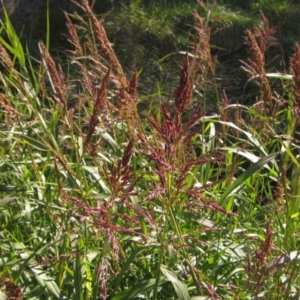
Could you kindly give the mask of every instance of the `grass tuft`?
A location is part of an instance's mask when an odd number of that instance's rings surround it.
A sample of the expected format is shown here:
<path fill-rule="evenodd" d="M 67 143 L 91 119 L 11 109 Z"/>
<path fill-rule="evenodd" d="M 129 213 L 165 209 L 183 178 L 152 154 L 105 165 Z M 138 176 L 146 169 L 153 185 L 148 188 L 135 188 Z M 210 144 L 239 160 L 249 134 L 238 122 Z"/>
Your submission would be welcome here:
<path fill-rule="evenodd" d="M 299 116 L 299 75 L 300 49 L 297 43 L 291 61 L 291 74 L 278 74 L 266 69 L 269 48 L 275 46 L 274 31 L 262 13 L 262 27 L 244 32 L 250 59 L 241 63 L 242 67 L 261 90 L 253 106 L 233 102 L 225 90 L 219 99 L 215 69 L 217 62 L 210 50 L 210 18 L 212 6 L 208 8 L 202 0 L 199 4 L 206 17 L 194 12 L 195 45 L 191 52 L 185 51 L 179 78 L 174 78 L 175 89 L 165 98 L 160 94 L 160 102 L 139 109 L 144 97 L 139 88 L 141 79 L 136 69 L 126 73 L 104 31 L 105 19 L 97 18 L 87 0 L 77 4 L 84 14 L 65 15 L 71 46 L 65 62 L 54 57 L 43 43 L 39 42 L 40 60 L 34 60 L 22 49 L 6 15 L 3 30 L 8 31 L 8 41 L 0 40 L 1 65 L 0 124 L 0 298 L 29 299 L 272 299 L 295 299 L 300 292 L 299 261 L 299 145 L 297 127 Z M 281 96 L 273 86 L 273 80 L 282 82 Z M 209 106 L 209 96 L 216 100 L 218 107 Z M 215 86 L 214 96 L 209 94 Z"/>

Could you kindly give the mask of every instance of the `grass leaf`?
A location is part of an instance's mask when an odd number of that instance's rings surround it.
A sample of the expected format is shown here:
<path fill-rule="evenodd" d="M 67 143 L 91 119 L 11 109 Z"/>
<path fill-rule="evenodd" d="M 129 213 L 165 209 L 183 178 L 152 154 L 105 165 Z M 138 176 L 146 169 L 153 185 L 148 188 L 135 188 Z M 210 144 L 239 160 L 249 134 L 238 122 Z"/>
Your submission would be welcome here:
<path fill-rule="evenodd" d="M 241 188 L 244 182 L 251 176 L 256 172 L 261 169 L 264 165 L 268 163 L 277 157 L 279 153 L 275 153 L 273 154 L 272 154 L 262 158 L 250 167 L 242 174 L 237 178 L 234 181 L 225 191 L 222 195 L 220 199 L 220 203 L 223 207 L 229 195 L 235 190 Z"/>
<path fill-rule="evenodd" d="M 161 269 L 162 272 L 172 284 L 179 300 L 189 300 L 191 299 L 186 285 L 179 280 L 177 276 L 174 272 L 169 270 L 164 266 L 162 264 Z"/>

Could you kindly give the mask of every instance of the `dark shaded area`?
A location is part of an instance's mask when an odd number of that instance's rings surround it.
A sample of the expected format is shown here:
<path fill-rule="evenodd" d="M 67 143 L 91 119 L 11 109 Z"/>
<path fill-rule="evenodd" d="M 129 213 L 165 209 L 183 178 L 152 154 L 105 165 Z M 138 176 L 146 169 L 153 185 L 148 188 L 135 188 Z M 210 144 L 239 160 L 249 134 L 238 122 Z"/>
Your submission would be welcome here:
<path fill-rule="evenodd" d="M 41 40 L 45 42 L 47 33 L 47 13 L 49 13 L 49 28 L 50 48 L 53 52 L 62 50 L 69 47 L 66 36 L 67 32 L 65 24 L 65 19 L 64 12 L 71 13 L 78 12 L 82 15 L 84 15 L 83 11 L 75 4 L 70 0 L 7 0 L 9 9 L 10 17 L 13 26 L 24 45 L 27 45 L 32 55 L 37 52 L 37 42 Z M 93 9 L 97 14 L 101 15 L 111 11 L 117 11 L 130 4 L 130 1 L 120 1 L 103 0 L 94 2 Z M 82 0 L 73 0 L 80 4 Z M 16 4 L 9 4 L 14 2 Z"/>
<path fill-rule="evenodd" d="M 139 1 L 129 0 L 103 0 L 95 1 L 93 9 L 100 17 L 105 13 L 109 12 L 105 20 L 105 26 L 109 38 L 125 70 L 130 72 L 134 69 L 141 71 L 140 77 L 142 84 L 143 94 L 154 93 L 158 83 L 164 88 L 165 96 L 169 93 L 178 75 L 178 71 L 182 61 L 182 56 L 179 52 L 189 50 L 193 43 L 193 23 L 192 10 L 197 9 L 204 18 L 206 14 L 197 4 L 195 0 L 185 1 L 176 0 L 170 1 L 148 0 Z M 250 29 L 259 24 L 259 11 L 263 10 L 271 25 L 277 27 L 278 46 L 270 49 L 267 60 L 273 62 L 266 67 L 270 71 L 288 72 L 289 57 L 293 51 L 293 44 L 299 35 L 300 27 L 298 20 L 300 9 L 298 1 L 289 0 L 281 1 L 276 0 L 268 2 L 257 0 L 240 1 L 230 0 L 219 0 L 217 6 L 213 8 L 210 23 L 212 30 L 211 44 L 212 48 L 212 53 L 218 60 L 216 79 L 219 96 L 226 89 L 229 98 L 234 102 L 251 103 L 257 94 L 258 90 L 251 82 L 245 85 L 248 79 L 246 73 L 240 69 L 240 60 L 245 60 L 248 54 L 244 42 L 244 30 Z M 72 14 L 75 10 L 84 16 L 84 13 L 69 0 L 19 0 L 11 16 L 12 22 L 23 43 L 28 46 L 31 55 L 39 57 L 37 46 L 39 40 L 46 41 L 47 29 L 47 12 L 49 7 L 50 35 L 50 49 L 52 54 L 64 57 L 64 50 L 70 47 L 67 41 L 67 34 L 63 10 Z"/>

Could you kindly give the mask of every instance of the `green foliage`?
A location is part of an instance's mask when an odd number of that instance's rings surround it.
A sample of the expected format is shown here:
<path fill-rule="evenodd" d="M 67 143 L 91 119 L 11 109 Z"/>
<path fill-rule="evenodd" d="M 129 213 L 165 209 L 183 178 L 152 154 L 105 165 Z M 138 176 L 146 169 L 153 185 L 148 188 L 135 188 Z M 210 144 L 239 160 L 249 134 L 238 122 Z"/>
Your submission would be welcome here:
<path fill-rule="evenodd" d="M 175 76 L 176 92 L 166 98 L 154 80 L 160 103 L 152 102 L 148 109 L 140 109 L 143 99 L 152 98 L 147 94 L 138 95 L 138 73 L 127 76 L 129 65 L 121 65 L 102 26 L 86 1 L 82 0 L 85 16 L 74 15 L 67 18 L 67 25 L 73 49 L 66 62 L 53 59 L 43 43 L 38 43 L 41 59 L 33 63 L 6 16 L 1 30 L 6 33 L 6 39 L 0 39 L 1 67 L 0 126 L 0 297 L 13 297 L 12 290 L 17 291 L 19 299 L 52 299 L 260 299 L 291 299 L 299 294 L 300 279 L 298 251 L 299 245 L 299 145 L 296 128 L 299 117 L 299 100 L 300 78 L 297 70 L 300 63 L 300 48 L 296 45 L 291 67 L 292 74 L 267 73 L 264 67 L 265 52 L 249 30 L 247 37 L 250 58 L 242 66 L 261 92 L 253 106 L 228 101 L 225 91 L 218 101 L 218 108 L 210 106 L 211 92 L 217 85 L 215 69 L 216 63 L 212 57 L 209 36 L 211 20 L 222 13 L 220 6 L 210 16 L 210 7 L 200 7 L 206 14 L 205 19 L 194 13 L 195 49 L 178 55 L 182 65 L 179 81 Z M 108 19 L 103 22 L 107 27 L 122 23 L 116 36 L 116 44 L 123 37 L 123 46 L 140 60 L 145 51 L 138 48 L 146 30 L 150 41 L 163 43 L 173 36 L 179 14 L 187 14 L 188 6 L 181 8 L 178 0 L 166 15 L 156 7 L 157 1 L 133 1 L 114 19 Z M 262 15 L 262 28 L 256 28 L 257 39 L 264 38 L 267 45 L 274 40 L 267 21 Z M 248 24 L 246 18 L 226 15 L 226 20 Z M 273 88 L 272 81 L 282 85 L 280 98 Z M 154 64 L 163 69 L 162 61 L 169 56 L 164 56 Z M 205 106 L 215 110 L 209 114 L 204 110 Z M 122 53 L 118 45 L 117 52 Z"/>
<path fill-rule="evenodd" d="M 261 10 L 275 13 L 277 16 L 281 14 L 286 14 L 291 12 L 293 8 L 292 8 L 294 4 L 290 1 L 283 1 L 273 0 L 271 1 L 261 0 L 254 3 L 254 1 L 251 5 L 251 8 L 254 10 Z"/>

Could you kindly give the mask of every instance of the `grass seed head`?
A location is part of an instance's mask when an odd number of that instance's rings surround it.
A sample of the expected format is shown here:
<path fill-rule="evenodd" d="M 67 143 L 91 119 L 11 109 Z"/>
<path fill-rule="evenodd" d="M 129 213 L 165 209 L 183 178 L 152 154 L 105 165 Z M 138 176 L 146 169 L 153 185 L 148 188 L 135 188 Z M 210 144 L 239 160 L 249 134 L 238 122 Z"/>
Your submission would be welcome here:
<path fill-rule="evenodd" d="M 110 71 L 109 69 L 107 73 L 105 76 L 102 81 L 100 88 L 97 92 L 97 94 L 93 108 L 93 112 L 91 116 L 89 121 L 88 130 L 87 134 L 85 138 L 85 145 L 89 144 L 94 132 L 95 132 L 96 126 L 99 121 L 99 117 L 101 113 L 105 113 L 106 111 L 107 106 L 106 99 L 106 91 L 107 87 L 110 77 Z"/>
<path fill-rule="evenodd" d="M 291 59 L 291 64 L 290 62 L 291 68 L 291 72 L 293 76 L 294 84 L 294 111 L 298 120 L 300 120 L 300 47 L 298 43 L 296 43 L 295 46 L 295 52 Z"/>
<path fill-rule="evenodd" d="M 265 67 L 266 67 L 266 63 L 265 59 L 267 50 L 271 47 L 277 45 L 275 36 L 276 29 L 269 26 L 269 21 L 261 11 L 262 27 L 255 26 L 253 33 L 249 30 L 246 30 L 245 34 L 245 38 L 250 58 L 249 58 L 248 62 L 242 61 L 242 68 L 249 74 L 251 79 L 260 87 L 261 91 L 261 99 L 257 99 L 257 102 L 263 101 L 264 105 L 261 109 L 263 113 L 267 114 L 272 115 L 276 113 L 276 104 L 272 94 L 271 86 L 270 86 Z"/>
<path fill-rule="evenodd" d="M 54 94 L 54 98 L 59 105 L 66 111 L 67 109 L 67 103 L 65 95 L 66 93 L 66 89 L 64 83 L 65 82 L 61 72 L 60 72 L 51 56 L 46 47 L 41 41 L 39 44 L 39 46 L 43 62 L 48 73 L 49 80 L 51 81 L 52 87 Z"/>
<path fill-rule="evenodd" d="M 70 52 L 75 54 L 75 53 L 80 57 L 84 55 L 84 52 L 80 41 L 78 35 L 76 26 L 72 23 L 67 13 L 65 13 L 66 23 L 69 35 L 68 36 L 68 40 L 73 47 L 74 47 L 74 51 L 68 51 Z M 78 17 L 80 16 L 76 15 L 77 18 L 80 18 Z"/>
<path fill-rule="evenodd" d="M 87 0 L 82 0 L 82 6 L 85 12 L 87 13 L 91 20 L 95 35 L 100 45 L 100 51 L 103 56 L 111 66 L 116 72 L 121 83 L 123 87 L 123 88 L 127 89 L 128 85 L 128 82 L 124 73 L 121 65 L 115 54 L 110 42 L 107 37 L 106 32 L 102 24 L 102 20 L 99 21 L 93 12 Z"/>
<path fill-rule="evenodd" d="M 177 115 L 180 116 L 186 111 L 192 100 L 192 91 L 190 79 L 190 66 L 188 54 L 186 53 L 183 67 L 182 68 L 179 85 L 176 89 L 175 92 L 175 106 Z"/>

